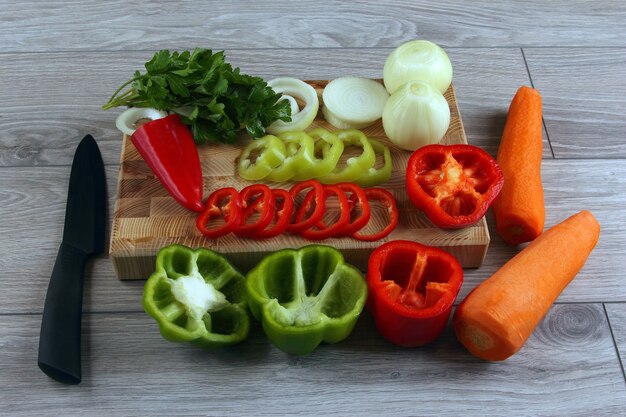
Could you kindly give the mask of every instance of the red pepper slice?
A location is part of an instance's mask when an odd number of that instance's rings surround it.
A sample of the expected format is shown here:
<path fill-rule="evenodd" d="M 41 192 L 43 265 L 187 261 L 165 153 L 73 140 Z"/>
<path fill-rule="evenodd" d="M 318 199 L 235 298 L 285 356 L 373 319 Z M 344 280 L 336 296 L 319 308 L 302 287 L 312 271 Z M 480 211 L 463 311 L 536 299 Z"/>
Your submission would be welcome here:
<path fill-rule="evenodd" d="M 414 152 L 408 162 L 406 178 L 407 193 L 413 204 L 425 213 L 434 224 L 442 228 L 462 228 L 476 223 L 481 219 L 502 188 L 504 181 L 502 172 L 495 159 L 486 152 L 476 146 L 461 144 L 459 145 L 427 145 Z"/>
<path fill-rule="evenodd" d="M 301 191 L 311 188 L 307 195 L 312 193 L 315 203 L 315 207 L 306 220 L 304 218 L 308 213 L 308 208 L 303 204 L 300 205 L 296 211 L 294 218 L 300 218 L 300 221 L 295 221 L 288 225 L 286 231 L 292 233 L 298 233 L 311 227 L 323 218 L 325 207 L 325 193 L 322 184 L 314 180 L 310 180 L 298 183 L 289 190 L 295 205 L 298 196 Z"/>
<path fill-rule="evenodd" d="M 189 210 L 200 212 L 205 208 L 202 202 L 203 185 L 202 172 L 198 152 L 192 134 L 176 113 L 163 118 L 154 120 L 139 127 L 130 138 L 135 147 L 158 179 L 176 201 Z"/>
<path fill-rule="evenodd" d="M 275 202 L 274 195 L 269 187 L 263 184 L 253 184 L 241 190 L 240 195 L 242 204 L 243 214 L 240 222 L 234 233 L 239 236 L 251 236 L 267 227 L 273 219 L 275 210 Z M 260 216 L 252 223 L 248 224 L 245 222 L 257 212 Z"/>
<path fill-rule="evenodd" d="M 242 206 L 241 198 L 239 193 L 235 188 L 228 187 L 214 191 L 207 199 L 205 209 L 199 215 L 196 220 L 196 225 L 202 234 L 209 238 L 215 239 L 234 231 L 239 225 L 243 215 L 241 206 Z M 213 218 L 224 217 L 224 224 L 213 228 L 207 228 L 208 224 Z"/>
<path fill-rule="evenodd" d="M 354 219 L 349 221 L 344 228 L 340 230 L 336 236 L 341 237 L 350 236 L 364 227 L 369 221 L 371 213 L 369 203 L 365 191 L 359 186 L 353 183 L 339 183 L 334 186 L 336 186 L 346 193 L 352 193 L 348 196 L 351 220 L 353 211 L 354 212 L 358 213 Z"/>
<path fill-rule="evenodd" d="M 336 236 L 340 232 L 346 227 L 350 220 L 350 209 L 348 199 L 345 193 L 339 187 L 331 185 L 325 185 L 323 188 L 326 197 L 333 194 L 339 199 L 339 217 L 331 226 L 327 225 L 320 219 L 315 225 L 308 229 L 301 231 L 300 235 L 305 238 L 311 240 L 321 240 Z M 296 214 L 295 221 L 298 223 L 306 212 L 308 207 L 313 203 L 314 195 L 310 193 L 305 197 L 300 209 Z"/>
<path fill-rule="evenodd" d="M 436 339 L 444 329 L 447 322 L 454 302 L 463 282 L 463 270 L 458 261 L 450 254 L 442 250 L 410 241 L 396 240 L 384 244 L 374 250 L 369 259 L 367 277 L 369 291 L 368 308 L 373 314 L 377 328 L 381 335 L 391 342 L 402 346 L 409 347 L 425 345 Z"/>
<path fill-rule="evenodd" d="M 266 228 L 246 237 L 257 239 L 266 239 L 274 237 L 285 231 L 291 220 L 294 208 L 294 204 L 292 196 L 288 191 L 281 189 L 272 189 L 272 194 L 274 195 L 276 208 L 274 213 L 275 223 L 267 226 Z"/>
<path fill-rule="evenodd" d="M 387 236 L 394 230 L 398 223 L 399 216 L 395 199 L 391 193 L 384 189 L 380 188 L 366 188 L 364 191 L 368 201 L 376 200 L 382 202 L 387 208 L 389 218 L 389 222 L 383 229 L 376 233 L 367 235 L 357 232 L 353 233 L 352 237 L 358 240 L 365 241 L 374 241 L 379 240 Z"/>

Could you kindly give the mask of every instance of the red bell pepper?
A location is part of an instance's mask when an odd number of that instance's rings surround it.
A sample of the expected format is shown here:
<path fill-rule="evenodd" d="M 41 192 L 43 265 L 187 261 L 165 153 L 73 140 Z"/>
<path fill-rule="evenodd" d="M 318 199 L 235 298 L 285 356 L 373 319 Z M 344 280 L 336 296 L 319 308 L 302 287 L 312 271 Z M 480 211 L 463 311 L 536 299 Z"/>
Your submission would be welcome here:
<path fill-rule="evenodd" d="M 326 197 L 333 194 L 337 197 L 339 204 L 339 215 L 336 221 L 331 225 L 327 225 L 320 219 L 314 226 L 300 232 L 301 237 L 311 240 L 321 240 L 336 236 L 343 231 L 350 221 L 350 212 L 349 203 L 346 195 L 339 187 L 331 185 L 325 185 L 323 188 Z M 305 213 L 309 211 L 308 208 L 313 202 L 315 195 L 309 192 L 303 202 L 300 210 L 296 213 L 295 222 L 301 222 Z"/>
<path fill-rule="evenodd" d="M 375 233 L 369 234 L 364 234 L 359 231 L 353 233 L 352 237 L 358 240 L 365 241 L 374 241 L 379 240 L 387 236 L 394 230 L 398 223 L 399 215 L 395 199 L 391 193 L 384 189 L 380 188 L 366 188 L 364 191 L 368 201 L 381 201 L 387 208 L 389 219 L 389 223 L 381 230 Z"/>
<path fill-rule="evenodd" d="M 470 145 L 462 144 L 458 145 L 427 145 L 414 152 L 407 163 L 406 184 L 408 196 L 414 205 L 425 213 L 434 224 L 442 228 L 462 228 L 476 223 L 484 216 L 487 210 L 502 188 L 504 181 L 502 172 L 495 159 L 480 148 Z"/>
<path fill-rule="evenodd" d="M 196 218 L 196 225 L 200 232 L 207 237 L 213 239 L 218 238 L 236 230 L 242 220 L 243 215 L 241 198 L 239 193 L 235 188 L 227 187 L 215 191 L 207 198 L 205 210 Z M 209 228 L 209 223 L 215 218 L 223 218 L 224 222 Z"/>
<path fill-rule="evenodd" d="M 202 202 L 203 185 L 202 172 L 198 152 L 192 134 L 176 113 L 163 118 L 154 120 L 139 127 L 131 137 L 131 141 L 161 183 L 178 203 L 190 210 L 200 212 L 204 209 Z"/>
<path fill-rule="evenodd" d="M 263 184 L 253 184 L 242 189 L 240 193 L 243 213 L 240 224 L 234 231 L 236 235 L 245 237 L 252 236 L 256 233 L 264 229 L 269 225 L 273 218 L 275 213 L 275 199 L 271 189 L 267 186 Z M 253 214 L 258 213 L 258 217 L 253 222 L 248 224 L 247 220 L 255 215 Z"/>
<path fill-rule="evenodd" d="M 264 229 L 256 232 L 253 234 L 246 237 L 256 239 L 265 239 L 277 236 L 285 231 L 291 220 L 294 208 L 294 204 L 293 199 L 288 191 L 281 189 L 271 189 L 275 199 L 275 207 L 276 207 L 274 215 L 275 221 L 273 225 L 271 224 Z"/>
<path fill-rule="evenodd" d="M 450 254 L 442 250 L 410 241 L 397 240 L 383 244 L 371 254 L 368 265 L 367 280 L 369 289 L 368 308 L 372 312 L 378 330 L 384 338 L 400 346 L 411 347 L 425 345 L 436 339 L 444 329 L 447 322 L 454 302 L 463 282 L 463 271 L 458 261 Z"/>

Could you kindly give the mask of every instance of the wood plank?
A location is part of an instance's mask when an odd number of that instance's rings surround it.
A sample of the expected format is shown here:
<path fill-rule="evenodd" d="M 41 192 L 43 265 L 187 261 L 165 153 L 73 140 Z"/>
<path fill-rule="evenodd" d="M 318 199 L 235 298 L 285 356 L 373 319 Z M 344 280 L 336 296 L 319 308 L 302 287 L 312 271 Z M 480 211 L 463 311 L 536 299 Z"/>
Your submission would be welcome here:
<path fill-rule="evenodd" d="M 0 103 L 0 166 L 70 165 L 75 141 L 90 132 L 98 141 L 106 164 L 118 164 L 121 147 L 120 135 L 113 122 L 121 110 L 101 111 L 100 106 L 106 102 L 113 91 L 149 59 L 153 52 L 5 54 L 0 62 L 0 91 L 17 92 L 5 95 Z M 508 105 L 518 87 L 530 81 L 519 49 L 488 49 L 449 48 L 448 51 L 454 67 L 454 83 L 469 143 L 480 146 L 495 155 L 500 138 Z M 243 71 L 270 79 L 279 76 L 291 76 L 312 79 L 329 79 L 349 75 L 374 78 L 382 77 L 382 66 L 391 49 L 304 49 L 285 51 L 271 50 L 227 50 L 227 58 Z M 544 156 L 551 157 L 548 142 L 544 141 Z"/>
<path fill-rule="evenodd" d="M 440 0 L 436 5 L 424 0 L 397 0 L 386 2 L 361 2 L 349 5 L 338 1 L 301 1 L 296 4 L 266 0 L 252 2 L 222 2 L 199 8 L 197 2 L 187 1 L 174 2 L 154 1 L 148 11 L 138 2 L 117 0 L 104 3 L 93 0 L 81 2 L 40 2 L 33 0 L 16 3 L 5 0 L 0 8 L 0 52 L 69 50 L 73 51 L 175 48 L 186 48 L 198 45 L 213 45 L 217 48 L 287 48 L 390 47 L 414 38 L 429 39 L 447 46 L 594 46 L 599 45 L 624 46 L 626 7 L 623 2 L 610 2 L 610 6 L 585 0 L 566 1 L 496 2 L 485 0 L 461 3 L 453 0 Z"/>
<path fill-rule="evenodd" d="M 626 124 L 626 50 L 609 48 L 580 48 L 538 49 L 531 48 L 524 50 L 534 85 L 542 93 L 544 105 L 544 119 L 556 158 L 626 158 L 626 142 L 625 138 Z"/>
<path fill-rule="evenodd" d="M 117 277 L 122 280 L 143 279 L 153 271 L 157 253 L 161 247 L 171 244 L 178 244 L 191 247 L 208 246 L 228 257 L 234 265 L 244 271 L 251 269 L 267 254 L 286 247 L 297 248 L 316 243 L 299 236 L 285 233 L 271 239 L 257 241 L 241 238 L 231 234 L 215 239 L 204 239 L 196 225 L 196 213 L 178 208 L 175 200 L 170 197 L 146 164 L 142 167 L 138 167 L 140 155 L 128 136 L 124 136 L 116 207 L 114 212 L 109 252 Z M 362 270 L 366 269 L 370 253 L 381 244 L 387 241 L 402 239 L 415 241 L 446 250 L 455 256 L 463 267 L 478 268 L 485 256 L 489 243 L 489 234 L 484 220 L 472 226 L 459 230 L 442 230 L 433 225 L 422 212 L 415 208 L 408 198 L 405 185 L 406 167 L 410 153 L 395 146 L 386 138 L 381 119 L 362 130 L 365 135 L 379 140 L 389 148 L 393 162 L 391 178 L 384 185 L 395 197 L 400 215 L 400 220 L 396 228 L 386 237 L 376 242 L 364 242 L 349 238 L 330 239 L 323 242 L 341 250 L 347 261 Z M 213 191 L 227 186 L 240 191 L 251 183 L 236 175 L 237 160 L 243 147 L 250 142 L 249 134 L 241 134 L 236 144 L 212 144 L 198 148 L 203 169 L 205 199 Z M 463 144 L 467 143 L 453 85 L 444 94 L 450 108 L 450 125 L 440 144 Z M 381 230 L 388 221 L 388 212 L 372 207 L 371 230 Z M 139 198 L 149 201 L 150 213 L 135 218 L 136 202 Z M 320 111 L 310 128 L 321 128 L 333 131 L 338 130 L 325 120 Z M 322 107 L 322 93 L 328 81 L 308 81 L 315 88 Z M 269 185 L 274 188 L 290 189 L 294 183 Z M 166 215 L 159 208 L 164 205 L 177 208 Z M 132 200 L 132 210 L 126 211 L 126 199 Z"/>
<path fill-rule="evenodd" d="M 604 305 L 608 316 L 608 320 L 611 327 L 612 333 L 621 361 L 622 372 L 624 369 L 624 364 L 626 364 L 626 303 L 611 303 Z"/>
<path fill-rule="evenodd" d="M 83 318 L 83 381 L 66 396 L 68 388 L 49 379 L 36 368 L 37 342 L 41 317 L 37 315 L 0 316 L 0 345 L 4 347 L 0 359 L 3 408 L 13 416 L 45 415 L 53 408 L 58 415 L 136 415 L 193 415 L 203 414 L 220 415 L 403 415 L 426 414 L 434 410 L 440 416 L 479 415 L 623 415 L 626 411 L 626 391 L 603 308 L 597 304 L 558 305 L 552 309 L 525 346 L 517 355 L 502 363 L 486 363 L 473 357 L 456 341 L 450 328 L 431 346 L 415 349 L 402 349 L 389 344 L 378 335 L 370 315 L 365 312 L 349 339 L 337 345 L 323 345 L 310 355 L 297 357 L 283 353 L 269 343 L 258 325 L 254 325 L 250 338 L 240 345 L 220 351 L 207 352 L 186 344 L 175 344 L 161 339 L 155 322 L 145 314 L 86 314 Z"/>
<path fill-rule="evenodd" d="M 5 277 L 0 297 L 0 314 L 12 313 L 41 312 L 52 267 L 61 238 L 69 171 L 69 167 L 0 168 L 0 199 L 4 202 L 0 207 L 0 245 L 3 249 L 0 265 Z M 589 208 L 597 217 L 602 227 L 600 241 L 582 271 L 561 295 L 558 302 L 583 302 L 626 301 L 626 288 L 623 284 L 623 270 L 626 270 L 626 259 L 623 252 L 623 238 L 626 234 L 626 213 L 623 209 L 626 204 L 626 160 L 613 160 L 608 169 L 605 160 L 545 160 L 543 168 L 543 177 L 546 190 L 547 227 L 580 210 Z M 143 282 L 119 282 L 115 277 L 110 259 L 101 257 L 90 263 L 87 274 L 84 304 L 85 311 L 139 311 Z M 492 239 L 489 250 L 481 268 L 474 270 L 465 270 L 465 281 L 459 296 L 459 301 L 473 288 L 489 276 L 516 253 L 517 249 L 506 246 L 496 233 L 490 215 L 487 216 Z M 109 194 L 109 215 L 112 216 L 118 167 L 111 166 L 106 168 Z M 598 187 L 598 184 L 610 184 L 610 187 Z"/>

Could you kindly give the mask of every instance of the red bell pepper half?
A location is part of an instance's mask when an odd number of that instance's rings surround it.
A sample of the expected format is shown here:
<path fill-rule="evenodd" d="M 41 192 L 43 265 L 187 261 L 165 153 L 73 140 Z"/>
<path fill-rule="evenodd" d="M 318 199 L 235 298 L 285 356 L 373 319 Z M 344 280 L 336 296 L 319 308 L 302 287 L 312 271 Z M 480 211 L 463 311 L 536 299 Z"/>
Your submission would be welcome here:
<path fill-rule="evenodd" d="M 176 113 L 163 118 L 154 120 L 139 127 L 131 137 L 131 141 L 161 183 L 175 200 L 187 209 L 198 212 L 202 211 L 204 207 L 202 203 L 203 184 L 202 173 L 198 152 L 192 134 Z"/>
<path fill-rule="evenodd" d="M 459 145 L 427 145 L 414 152 L 408 162 L 406 177 L 407 194 L 414 205 L 425 213 L 428 218 L 437 226 L 443 228 L 462 228 L 476 223 L 484 216 L 487 210 L 502 188 L 504 181 L 502 172 L 495 159 L 486 152 L 476 146 L 461 144 Z"/>
<path fill-rule="evenodd" d="M 458 261 L 450 254 L 442 250 L 410 241 L 397 240 L 383 244 L 372 253 L 369 259 L 367 277 L 369 290 L 368 307 L 374 316 L 377 329 L 385 339 L 400 346 L 411 347 L 425 345 L 435 340 L 445 328 L 454 302 L 463 282 L 463 270 Z"/>
<path fill-rule="evenodd" d="M 209 238 L 215 239 L 235 231 L 242 221 L 243 216 L 242 203 L 240 195 L 236 189 L 229 187 L 216 190 L 207 198 L 205 210 L 196 218 L 196 226 L 202 234 Z M 223 218 L 223 222 L 210 226 L 211 221 L 217 218 Z"/>

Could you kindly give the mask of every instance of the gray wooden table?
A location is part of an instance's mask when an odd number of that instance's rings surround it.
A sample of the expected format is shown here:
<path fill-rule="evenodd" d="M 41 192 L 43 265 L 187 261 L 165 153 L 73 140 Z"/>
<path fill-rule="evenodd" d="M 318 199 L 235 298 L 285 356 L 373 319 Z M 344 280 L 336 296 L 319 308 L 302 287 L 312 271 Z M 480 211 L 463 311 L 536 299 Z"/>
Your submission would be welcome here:
<path fill-rule="evenodd" d="M 626 389 L 623 364 L 626 347 L 626 5 L 624 1 L 459 1 L 325 2 L 74 1 L 66 2 L 1 0 L 0 5 L 0 266 L 0 414 L 7 415 L 314 415 L 626 415 Z M 141 310 L 142 282 L 118 282 L 105 255 L 88 264 L 83 316 L 83 383 L 66 387 L 47 378 L 36 366 L 39 329 L 46 288 L 61 237 L 71 157 L 80 138 L 89 132 L 98 140 L 106 165 L 110 205 L 114 199 L 121 140 L 113 122 L 118 112 L 99 110 L 112 91 L 159 48 L 186 49 L 200 46 L 226 50 L 228 59 L 244 71 L 265 77 L 290 76 L 319 80 L 347 75 L 381 77 L 382 62 L 393 47 L 414 38 L 430 39 L 446 48 L 454 65 L 454 82 L 469 141 L 495 154 L 510 100 L 520 85 L 534 85 L 544 98 L 545 144 L 543 171 L 548 227 L 581 209 L 591 209 L 603 226 L 600 242 L 580 274 L 565 291 L 522 350 L 504 363 L 487 363 L 471 357 L 456 340 L 449 327 L 438 342 L 420 349 L 401 349 L 388 344 L 376 333 L 370 314 L 364 313 L 352 335 L 340 345 L 325 345 L 306 357 L 292 357 L 272 347 L 256 326 L 248 342 L 230 349 L 211 353 L 162 340 L 154 321 Z M 483 268 L 467 271 L 461 298 L 516 253 L 494 234 Z"/>

